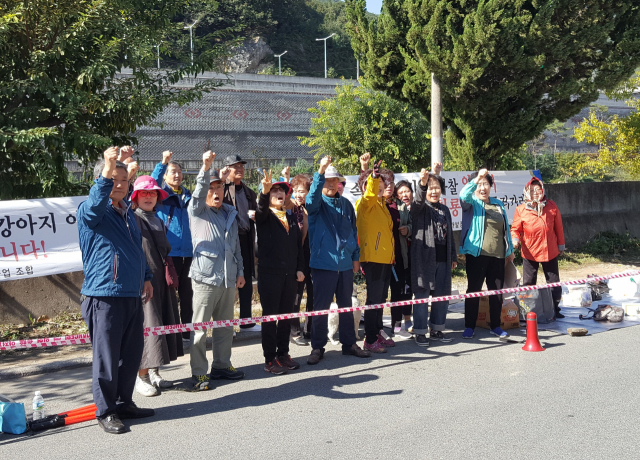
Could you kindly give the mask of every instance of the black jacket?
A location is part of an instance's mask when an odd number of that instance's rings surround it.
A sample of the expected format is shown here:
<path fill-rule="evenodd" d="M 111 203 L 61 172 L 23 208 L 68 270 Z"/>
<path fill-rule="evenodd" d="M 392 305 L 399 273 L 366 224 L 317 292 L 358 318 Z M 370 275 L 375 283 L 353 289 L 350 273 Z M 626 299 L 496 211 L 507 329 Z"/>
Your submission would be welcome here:
<path fill-rule="evenodd" d="M 269 208 L 269 195 L 260 193 L 256 214 L 256 222 L 258 238 L 258 271 L 268 273 L 279 273 L 283 274 L 299 271 L 304 272 L 304 255 L 302 247 L 302 233 L 293 215 L 286 213 L 289 227 L 288 233 L 279 219 Z"/>
<path fill-rule="evenodd" d="M 255 192 L 245 184 L 243 182 L 243 189 L 248 202 L 248 210 L 257 210 L 257 196 Z M 254 244 L 256 240 L 256 229 L 255 222 L 250 219 L 250 227 L 249 238 L 252 243 L 249 248 L 250 252 L 250 260 L 253 262 L 255 257 L 254 248 Z M 224 185 L 224 197 L 223 202 L 231 205 L 237 208 L 231 196 L 230 187 L 235 187 L 235 184 L 231 182 Z M 254 268 L 256 264 L 251 263 L 251 276 L 255 276 Z M 245 272 L 245 278 L 250 281 L 249 274 Z"/>

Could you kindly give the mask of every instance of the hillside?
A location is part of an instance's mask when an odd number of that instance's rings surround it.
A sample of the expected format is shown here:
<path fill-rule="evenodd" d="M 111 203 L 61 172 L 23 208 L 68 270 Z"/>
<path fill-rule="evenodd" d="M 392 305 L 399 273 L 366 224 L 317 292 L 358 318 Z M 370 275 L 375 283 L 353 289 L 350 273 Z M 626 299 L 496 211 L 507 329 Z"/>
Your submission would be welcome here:
<path fill-rule="evenodd" d="M 356 78 L 356 60 L 344 27 L 346 20 L 343 0 L 228 0 L 217 2 L 210 0 L 202 0 L 193 3 L 189 11 L 173 20 L 188 24 L 198 19 L 198 23 L 194 30 L 194 44 L 196 55 L 206 51 L 208 43 L 241 38 L 263 37 L 273 52 L 279 54 L 286 50 L 287 54 L 282 57 L 282 67 L 291 69 L 296 75 L 303 76 L 324 77 L 324 46 L 322 41 L 316 41 L 316 38 L 323 38 L 333 33 L 337 34 L 327 41 L 327 67 L 335 69 L 332 77 Z M 175 50 L 188 50 L 189 44 L 188 30 L 174 41 Z M 277 72 L 277 59 L 270 55 L 264 58 L 262 62 L 275 64 Z M 170 64 L 176 61 L 167 55 L 163 60 Z M 179 51 L 184 62 L 187 53 Z"/>

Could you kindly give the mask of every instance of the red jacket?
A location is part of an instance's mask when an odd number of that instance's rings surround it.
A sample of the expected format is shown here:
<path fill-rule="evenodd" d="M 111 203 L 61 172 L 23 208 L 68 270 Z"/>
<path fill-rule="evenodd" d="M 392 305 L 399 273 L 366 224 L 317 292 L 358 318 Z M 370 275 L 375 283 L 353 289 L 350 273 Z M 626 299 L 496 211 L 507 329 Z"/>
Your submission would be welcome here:
<path fill-rule="evenodd" d="M 552 200 L 548 200 L 540 217 L 536 211 L 526 208 L 526 204 L 519 205 L 516 209 L 511 228 L 511 235 L 515 245 L 518 240 L 521 246 L 522 258 L 538 262 L 547 262 L 557 257 L 560 251 L 565 251 L 565 242 L 561 214 L 556 204 Z"/>

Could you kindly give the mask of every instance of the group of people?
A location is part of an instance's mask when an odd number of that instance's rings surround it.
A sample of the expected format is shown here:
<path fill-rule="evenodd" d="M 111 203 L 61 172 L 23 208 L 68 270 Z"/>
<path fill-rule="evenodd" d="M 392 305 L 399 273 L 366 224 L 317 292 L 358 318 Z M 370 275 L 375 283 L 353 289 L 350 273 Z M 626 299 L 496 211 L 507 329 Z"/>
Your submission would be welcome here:
<path fill-rule="evenodd" d="M 303 174 L 274 181 L 272 171 L 265 171 L 258 195 L 243 182 L 246 162 L 236 154 L 226 158 L 220 171 L 212 167 L 216 155 L 210 151 L 204 153 L 193 193 L 183 186 L 182 166 L 166 151 L 151 176 L 143 175 L 130 184 L 136 165 L 122 155 L 132 151 L 111 147 L 94 169 L 95 183 L 77 213 L 84 272 L 82 311 L 93 343 L 93 391 L 99 425 L 109 434 L 128 431 L 121 419 L 152 416 L 154 410 L 138 408 L 132 401 L 133 390 L 150 397 L 173 385 L 163 378 L 159 369 L 184 354 L 184 347 L 190 346 L 191 391 L 207 390 L 215 379 L 241 380 L 245 374 L 230 363 L 234 331 L 230 326 L 212 329 L 213 360 L 210 369 L 206 354 L 206 331 L 144 337 L 142 328 L 175 324 L 233 319 L 237 291 L 241 318 L 250 318 L 255 275 L 263 316 L 299 312 L 306 287 L 307 293 L 306 311 L 329 310 L 333 301 L 341 308 L 352 306 L 355 273 L 362 272 L 366 281 L 366 304 L 378 304 L 390 301 L 424 299 L 412 306 L 393 308 L 390 332 L 384 332 L 381 309 L 364 311 L 364 346 L 357 345 L 353 313 L 339 313 L 339 337 L 343 354 L 364 358 L 385 352 L 400 338 L 413 338 L 418 346 L 427 347 L 431 341 L 451 342 L 445 331 L 448 302 L 431 302 L 429 298 L 451 294 L 452 271 L 457 265 L 458 251 L 466 257 L 468 292 L 479 292 L 485 282 L 490 290 L 502 288 L 506 265 L 514 259 L 514 247 L 521 247 L 524 263 L 524 284 L 535 284 L 540 262 L 548 282 L 559 280 L 557 258 L 565 249 L 560 211 L 546 196 L 541 179 L 533 178 L 524 188 L 525 203 L 518 207 L 511 226 L 502 202 L 489 195 L 494 180 L 485 168 L 472 175 L 460 193 L 463 212 L 459 251 L 454 240 L 451 212 L 439 201 L 446 190 L 439 163 L 432 172 L 422 168 L 415 192 L 408 181 L 395 182 L 395 175 L 366 153 L 360 157 L 361 173 L 358 182 L 362 194 L 355 207 L 341 194 L 346 182 L 326 156 L 313 176 Z M 266 322 L 261 325 L 264 371 L 278 376 L 301 367 L 289 353 L 289 344 L 312 347 L 306 364 L 314 365 L 323 359 L 328 337 L 328 315 L 319 315 L 312 318 Z M 490 296 L 490 332 L 499 337 L 509 336 L 500 326 L 502 296 Z M 479 298 L 466 298 L 464 340 L 474 337 Z M 553 291 L 558 317 L 561 292 Z"/>

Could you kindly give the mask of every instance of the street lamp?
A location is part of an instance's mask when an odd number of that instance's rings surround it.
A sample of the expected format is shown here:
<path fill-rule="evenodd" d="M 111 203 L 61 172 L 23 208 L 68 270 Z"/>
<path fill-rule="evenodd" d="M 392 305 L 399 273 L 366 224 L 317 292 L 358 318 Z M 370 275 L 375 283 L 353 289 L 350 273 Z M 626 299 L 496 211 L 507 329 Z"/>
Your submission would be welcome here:
<path fill-rule="evenodd" d="M 191 65 L 193 65 L 193 37 L 192 33 L 193 27 L 197 24 L 198 20 L 195 20 L 193 24 L 189 26 L 185 26 L 184 29 L 189 29 L 190 31 L 190 41 L 191 59 Z"/>
<path fill-rule="evenodd" d="M 325 56 L 324 63 L 324 70 L 325 78 L 327 78 L 327 59 L 326 44 L 326 40 L 330 38 L 336 34 L 334 33 L 333 32 L 330 36 L 323 38 L 319 38 L 315 40 L 318 41 L 324 41 L 324 58 Z"/>
<path fill-rule="evenodd" d="M 279 62 L 279 75 L 281 75 L 281 57 L 285 54 L 287 53 L 286 49 L 284 52 L 279 55 L 275 55 L 274 53 L 274 57 L 277 57 Z"/>

